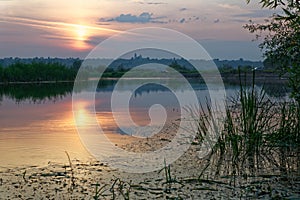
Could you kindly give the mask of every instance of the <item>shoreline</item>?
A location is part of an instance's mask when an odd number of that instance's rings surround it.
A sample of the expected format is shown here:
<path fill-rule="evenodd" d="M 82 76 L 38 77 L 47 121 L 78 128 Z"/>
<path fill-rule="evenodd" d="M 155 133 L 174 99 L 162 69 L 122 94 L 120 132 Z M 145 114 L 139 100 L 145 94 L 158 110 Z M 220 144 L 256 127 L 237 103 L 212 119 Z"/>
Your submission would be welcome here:
<path fill-rule="evenodd" d="M 263 198 L 265 199 L 280 198 L 295 199 L 300 197 L 300 192 L 294 189 L 300 187 L 300 179 L 296 177 L 292 182 L 286 180 L 278 174 L 274 172 L 267 176 L 262 173 L 258 173 L 256 177 L 250 177 L 246 180 L 242 177 L 238 177 L 223 176 L 215 177 L 211 175 L 209 170 L 199 177 L 207 158 L 203 159 L 198 159 L 197 152 L 199 149 L 199 145 L 191 145 L 189 149 L 176 161 L 170 165 L 170 180 L 166 180 L 165 169 L 148 173 L 139 174 L 125 173 L 111 168 L 105 163 L 94 160 L 84 162 L 71 158 L 70 163 L 66 157 L 65 163 L 59 163 L 49 162 L 47 166 L 14 167 L 0 170 L 0 199 L 35 199 L 39 198 L 54 199 L 113 199 L 126 199 L 127 195 L 132 199 L 225 199 Z M 160 148 L 170 141 L 174 136 L 174 124 L 169 124 L 161 133 L 147 139 L 139 138 L 124 140 L 124 138 L 116 144 L 129 151 L 138 152 L 145 152 Z"/>
<path fill-rule="evenodd" d="M 257 72 L 255 76 L 255 82 L 258 83 L 285 83 L 288 81 L 288 77 L 284 76 L 285 77 L 280 77 L 278 74 L 269 72 Z M 4 85 L 5 86 L 9 85 L 34 84 L 42 84 L 69 83 L 73 83 L 76 81 L 74 80 L 58 80 L 56 81 L 40 81 L 24 82 L 20 81 L 12 82 L 1 82 L 0 80 L 0 85 Z M 237 73 L 220 73 L 220 74 L 222 78 L 225 83 L 239 83 L 239 74 Z M 159 77 L 155 76 L 153 77 L 149 77 L 145 78 L 141 77 L 128 77 L 124 79 L 126 79 L 131 80 L 150 79 L 173 79 L 166 76 L 163 76 Z M 187 74 L 183 73 L 183 76 L 188 79 L 199 79 L 205 83 L 203 79 L 200 74 Z M 247 83 L 252 81 L 252 73 L 242 73 L 241 76 L 242 78 L 247 77 L 246 79 Z M 117 80 L 121 78 L 121 76 L 119 77 L 102 77 L 101 80 Z M 80 80 L 81 82 L 94 81 L 99 79 L 97 77 L 93 77 L 86 80 Z M 208 73 L 203 73 L 202 75 L 213 78 L 215 77 L 215 75 Z"/>

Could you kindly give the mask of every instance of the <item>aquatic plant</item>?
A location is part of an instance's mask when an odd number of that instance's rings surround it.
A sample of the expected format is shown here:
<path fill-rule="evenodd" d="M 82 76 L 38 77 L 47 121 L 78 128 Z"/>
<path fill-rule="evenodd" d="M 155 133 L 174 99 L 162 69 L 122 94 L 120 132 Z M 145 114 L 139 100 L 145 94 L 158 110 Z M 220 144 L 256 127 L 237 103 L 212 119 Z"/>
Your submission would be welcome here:
<path fill-rule="evenodd" d="M 211 149 L 211 153 L 206 156 L 203 165 L 203 169 L 200 173 L 199 178 L 208 170 L 216 176 L 224 175 L 228 175 L 232 177 L 231 181 L 236 185 L 236 176 L 241 176 L 245 178 L 266 172 L 263 169 L 279 169 L 283 175 L 293 174 L 299 170 L 299 135 L 300 131 L 299 126 L 300 112 L 299 105 L 296 101 L 282 102 L 276 102 L 267 96 L 263 88 L 258 90 L 255 85 L 255 70 L 253 70 L 252 80 L 251 85 L 247 84 L 246 77 L 239 72 L 240 89 L 237 96 L 231 97 L 226 100 L 225 113 L 222 126 L 217 123 L 221 120 L 214 118 L 218 115 L 212 114 L 211 103 L 207 103 L 206 107 L 200 106 L 200 111 L 194 109 L 196 108 L 191 106 L 187 109 L 198 123 L 197 130 L 197 138 L 201 146 L 209 130 L 214 130 L 214 135 L 218 135 L 218 139 L 215 145 Z M 201 114 L 197 119 L 197 113 Z"/>

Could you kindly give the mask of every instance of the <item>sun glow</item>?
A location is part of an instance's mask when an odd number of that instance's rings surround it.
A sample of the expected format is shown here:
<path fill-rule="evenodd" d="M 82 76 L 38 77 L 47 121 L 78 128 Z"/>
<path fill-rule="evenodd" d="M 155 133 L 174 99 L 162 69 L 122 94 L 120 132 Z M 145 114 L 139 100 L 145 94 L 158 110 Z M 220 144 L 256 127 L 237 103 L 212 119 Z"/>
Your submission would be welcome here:
<path fill-rule="evenodd" d="M 90 115 L 87 111 L 87 109 L 88 103 L 83 101 L 78 103 L 74 106 L 76 107 L 73 107 L 73 111 L 76 123 L 74 123 L 78 126 L 86 126 L 88 123 L 90 119 Z"/>
<path fill-rule="evenodd" d="M 85 41 L 87 38 L 88 33 L 87 35 L 87 29 L 86 27 L 82 25 L 79 25 L 77 26 L 75 31 L 76 31 L 77 38 L 76 39 L 80 41 Z"/>
<path fill-rule="evenodd" d="M 89 46 L 87 42 L 90 33 L 88 32 L 88 28 L 86 26 L 82 25 L 75 25 L 74 28 L 74 41 L 75 39 L 74 47 L 77 49 L 84 50 L 89 48 Z"/>
<path fill-rule="evenodd" d="M 82 22 L 76 23 L 65 22 L 59 21 L 44 20 L 22 17 L 0 16 L 0 23 L 15 24 L 44 30 L 45 29 L 49 31 L 47 36 L 53 39 L 57 38 L 66 42 L 58 45 L 67 45 L 77 50 L 87 50 L 93 48 L 89 41 L 92 37 L 97 36 L 103 36 L 107 37 L 114 33 L 119 33 L 123 31 L 108 28 L 104 28 L 100 26 L 86 23 Z M 51 31 L 54 31 L 52 36 Z"/>

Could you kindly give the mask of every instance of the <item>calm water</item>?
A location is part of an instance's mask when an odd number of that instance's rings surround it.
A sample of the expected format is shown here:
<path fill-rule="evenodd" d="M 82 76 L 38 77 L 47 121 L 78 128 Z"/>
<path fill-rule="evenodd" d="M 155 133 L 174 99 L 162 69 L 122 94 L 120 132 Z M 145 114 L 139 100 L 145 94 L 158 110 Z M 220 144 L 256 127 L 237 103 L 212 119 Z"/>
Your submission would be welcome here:
<path fill-rule="evenodd" d="M 31 85 L 0 86 L 0 167 L 35 165 L 44 165 L 49 162 L 60 162 L 67 163 L 66 151 L 73 157 L 83 161 L 91 159 L 90 154 L 86 151 L 80 140 L 75 127 L 74 118 L 72 111 L 72 93 L 73 85 L 65 83 L 63 84 L 49 84 L 30 86 Z M 180 113 L 179 104 L 172 92 L 166 88 L 155 84 L 150 84 L 139 87 L 141 83 L 139 80 L 127 80 L 121 86 L 120 95 L 124 94 L 131 95 L 130 104 L 130 114 L 133 121 L 140 126 L 145 126 L 151 122 L 148 111 L 151 106 L 156 104 L 160 104 L 165 108 L 167 119 L 172 120 L 180 117 Z M 120 130 L 113 119 L 111 112 L 111 96 L 116 82 L 113 80 L 107 80 L 99 84 L 96 94 L 95 105 L 98 120 L 105 133 L 112 134 L 117 138 L 123 137 L 124 131 Z M 206 86 L 196 81 L 192 81 L 192 85 L 200 102 L 205 103 L 207 98 L 208 94 Z M 120 120 L 121 125 L 126 127 L 127 117 L 123 107 L 119 106 L 116 110 L 115 114 Z M 188 96 L 191 91 L 185 90 L 176 80 L 171 84 L 175 84 L 176 92 L 184 96 Z M 226 86 L 227 95 L 232 95 L 236 93 L 238 86 Z M 154 109 L 153 118 L 160 121 L 162 116 Z M 79 113 L 81 114 L 76 117 L 84 121 L 86 116 L 84 112 Z M 85 92 L 89 92 L 89 84 L 87 83 L 83 86 Z M 84 101 L 83 105 L 93 103 Z M 120 105 L 122 105 L 122 99 L 120 99 Z M 134 91 L 134 87 L 139 89 Z M 79 89 L 78 93 L 83 92 Z"/>

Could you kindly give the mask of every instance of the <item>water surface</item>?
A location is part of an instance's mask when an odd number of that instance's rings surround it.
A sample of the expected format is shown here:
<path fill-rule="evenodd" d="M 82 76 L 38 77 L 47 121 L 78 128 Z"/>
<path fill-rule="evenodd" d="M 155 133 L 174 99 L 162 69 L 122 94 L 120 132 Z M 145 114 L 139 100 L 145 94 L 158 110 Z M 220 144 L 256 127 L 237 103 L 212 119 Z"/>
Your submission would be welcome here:
<path fill-rule="evenodd" d="M 0 166 L 3 167 L 35 165 L 45 165 L 49 162 L 58 162 L 67 163 L 66 151 L 74 158 L 84 161 L 88 160 L 92 158 L 85 148 L 82 144 L 77 133 L 72 110 L 72 94 L 73 84 L 63 83 L 61 84 L 25 85 L 7 86 L 0 86 Z M 158 104 L 162 105 L 165 109 L 168 120 L 173 120 L 180 117 L 180 109 L 178 101 L 172 92 L 166 88 L 158 85 L 151 84 L 140 86 L 140 80 L 129 80 L 122 84 L 122 93 L 131 95 L 130 104 L 130 113 L 133 121 L 140 126 L 144 126 L 150 123 L 149 108 L 153 105 Z M 103 129 L 107 134 L 114 134 L 113 138 L 122 140 L 122 134 L 126 134 L 116 124 L 112 116 L 111 109 L 111 97 L 116 81 L 111 80 L 101 82 L 98 86 L 96 93 L 95 106 L 99 123 Z M 208 92 L 206 86 L 202 83 L 196 81 L 191 81 L 194 90 L 200 102 L 203 103 L 207 102 Z M 122 126 L 126 127 L 127 117 L 121 105 L 114 114 L 120 119 Z M 176 89 L 179 94 L 188 96 L 192 92 L 182 88 L 180 84 L 175 82 L 177 84 Z M 228 95 L 232 95 L 236 93 L 239 87 L 233 85 L 225 87 Z M 86 117 L 84 111 L 78 116 L 83 122 Z M 162 116 L 154 113 L 154 118 L 160 121 Z M 94 92 L 88 90 L 88 83 L 83 86 L 87 92 Z M 83 107 L 93 102 L 82 102 Z M 138 88 L 135 92 L 132 88 Z"/>

